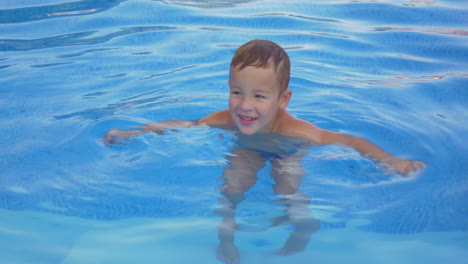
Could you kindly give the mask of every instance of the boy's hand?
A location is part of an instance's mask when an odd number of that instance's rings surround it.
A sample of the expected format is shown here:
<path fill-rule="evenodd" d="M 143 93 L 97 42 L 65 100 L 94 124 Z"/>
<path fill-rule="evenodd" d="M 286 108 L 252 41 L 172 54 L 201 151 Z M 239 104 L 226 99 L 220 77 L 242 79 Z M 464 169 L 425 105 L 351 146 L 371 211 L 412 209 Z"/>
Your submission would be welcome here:
<path fill-rule="evenodd" d="M 119 141 L 128 139 L 129 135 L 130 136 L 132 135 L 128 132 L 130 131 L 125 131 L 117 129 L 112 129 L 108 131 L 103 138 L 98 141 L 103 141 L 104 146 L 108 147 L 109 146 L 112 144 L 118 143 Z"/>
<path fill-rule="evenodd" d="M 395 173 L 395 170 L 402 175 L 406 177 L 408 177 L 419 173 L 421 169 L 427 167 L 426 164 L 420 161 L 416 161 L 404 159 L 397 158 L 393 158 L 390 160 L 384 162 L 390 166 L 391 167 L 387 167 L 385 171 L 386 174 L 390 174 Z"/>
<path fill-rule="evenodd" d="M 117 144 L 121 141 L 127 140 L 131 136 L 144 134 L 152 132 L 160 135 L 164 133 L 165 132 L 161 129 L 157 129 L 155 124 L 151 126 L 147 125 L 148 126 L 142 126 L 134 127 L 138 129 L 136 130 L 126 130 L 112 129 L 108 131 L 102 139 L 101 139 L 97 141 L 102 141 L 105 146 L 107 147 L 111 145 L 112 144 Z M 156 124 L 158 123 L 153 123 Z"/>

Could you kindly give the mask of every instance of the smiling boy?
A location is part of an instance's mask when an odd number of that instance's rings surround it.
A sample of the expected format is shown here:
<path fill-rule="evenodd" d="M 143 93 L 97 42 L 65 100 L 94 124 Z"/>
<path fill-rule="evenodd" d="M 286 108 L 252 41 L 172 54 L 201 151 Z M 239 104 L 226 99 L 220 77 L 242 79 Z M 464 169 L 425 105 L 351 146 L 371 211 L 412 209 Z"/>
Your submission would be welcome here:
<path fill-rule="evenodd" d="M 106 145 L 111 144 L 134 135 L 152 132 L 159 133 L 166 129 L 174 129 L 205 124 L 212 127 L 220 127 L 237 130 L 243 135 L 249 136 L 257 134 L 277 134 L 289 137 L 303 138 L 313 145 L 320 145 L 335 144 L 353 148 L 362 154 L 376 161 L 388 164 L 404 176 L 409 176 L 417 173 L 426 165 L 422 162 L 398 158 L 386 152 L 374 144 L 362 138 L 319 128 L 311 123 L 297 118 L 290 114 L 286 109 L 292 95 L 292 91 L 288 89 L 290 74 L 290 63 L 288 55 L 280 46 L 273 42 L 265 40 L 252 40 L 241 46 L 236 52 L 231 62 L 229 81 L 230 92 L 228 109 L 213 113 L 195 122 L 178 120 L 174 121 L 166 121 L 149 123 L 140 130 L 125 131 L 113 129 L 104 136 L 103 140 Z M 248 137 L 243 137 L 248 141 Z M 258 145 L 258 140 L 254 144 Z M 250 147 L 247 142 L 246 146 Z"/>

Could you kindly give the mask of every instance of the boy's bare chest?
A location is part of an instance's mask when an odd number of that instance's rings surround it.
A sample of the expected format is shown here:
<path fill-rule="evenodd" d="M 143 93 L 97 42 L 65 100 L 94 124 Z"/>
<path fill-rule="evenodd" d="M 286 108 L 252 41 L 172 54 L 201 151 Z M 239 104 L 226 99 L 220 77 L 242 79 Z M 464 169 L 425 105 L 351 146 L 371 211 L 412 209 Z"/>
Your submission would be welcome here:
<path fill-rule="evenodd" d="M 259 134 L 249 135 L 244 135 L 240 133 L 236 133 L 236 137 L 240 146 L 254 150 L 265 152 L 267 153 L 284 154 L 288 153 L 288 154 L 296 152 L 299 148 L 304 147 L 308 145 L 303 139 L 289 137 L 278 134 L 263 133 Z"/>

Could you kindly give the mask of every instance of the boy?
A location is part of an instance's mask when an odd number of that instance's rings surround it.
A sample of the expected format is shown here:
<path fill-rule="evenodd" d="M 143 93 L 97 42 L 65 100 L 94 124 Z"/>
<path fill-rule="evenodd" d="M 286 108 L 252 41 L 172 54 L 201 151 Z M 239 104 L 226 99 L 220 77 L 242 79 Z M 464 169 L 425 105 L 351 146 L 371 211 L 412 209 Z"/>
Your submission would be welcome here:
<path fill-rule="evenodd" d="M 228 158 L 230 166 L 225 168 L 223 174 L 226 183 L 222 186 L 223 194 L 221 200 L 223 207 L 215 212 L 222 217 L 219 233 L 220 244 L 217 251 L 218 258 L 227 263 L 238 263 L 240 254 L 234 244 L 235 220 L 235 210 L 239 202 L 244 199 L 243 193 L 253 186 L 257 180 L 257 172 L 265 166 L 266 160 L 269 160 L 273 167 L 271 175 L 275 182 L 273 186 L 274 192 L 285 197 L 279 202 L 286 207 L 287 215 L 272 220 L 272 226 L 286 223 L 296 227 L 277 254 L 286 255 L 301 251 L 307 246 L 311 233 L 318 229 L 318 221 L 307 215 L 309 199 L 299 192 L 299 185 L 305 173 L 300 163 L 307 150 L 290 147 L 304 141 L 311 145 L 338 144 L 354 148 L 362 154 L 380 162 L 388 164 L 406 176 L 418 173 L 425 164 L 421 162 L 402 159 L 393 156 L 372 143 L 362 138 L 321 129 L 306 121 L 294 117 L 286 109 L 292 94 L 288 87 L 290 75 L 290 62 L 287 53 L 279 46 L 271 41 L 261 40 L 253 40 L 241 46 L 236 52 L 231 63 L 229 78 L 230 95 L 228 109 L 213 113 L 195 122 L 189 121 L 168 121 L 149 123 L 140 130 L 124 131 L 112 128 L 103 138 L 104 144 L 108 145 L 135 135 L 153 132 L 160 134 L 166 129 L 173 129 L 205 125 L 233 130 L 237 133 L 239 145 Z M 293 144 L 284 144 L 290 140 Z"/>
<path fill-rule="evenodd" d="M 195 122 L 189 121 L 168 121 L 149 123 L 140 130 L 125 131 L 113 129 L 106 134 L 103 139 L 105 145 L 115 143 L 119 140 L 123 140 L 133 135 L 154 132 L 160 134 L 166 129 L 174 129 L 205 124 L 212 127 L 219 127 L 238 130 L 242 135 L 278 134 L 290 137 L 296 137 L 305 139 L 314 145 L 338 144 L 350 147 L 371 158 L 378 162 L 386 163 L 394 168 L 403 175 L 408 176 L 418 173 L 425 164 L 419 161 L 413 161 L 394 157 L 377 146 L 362 138 L 321 129 L 306 121 L 294 117 L 285 109 L 289 102 L 292 94 L 291 90 L 287 89 L 290 76 L 290 62 L 287 53 L 274 42 L 263 40 L 253 40 L 246 43 L 239 48 L 232 59 L 229 78 L 230 95 L 229 100 L 229 109 L 213 113 Z M 249 137 L 244 137 L 247 146 L 256 149 L 253 145 L 259 140 L 249 140 Z"/>

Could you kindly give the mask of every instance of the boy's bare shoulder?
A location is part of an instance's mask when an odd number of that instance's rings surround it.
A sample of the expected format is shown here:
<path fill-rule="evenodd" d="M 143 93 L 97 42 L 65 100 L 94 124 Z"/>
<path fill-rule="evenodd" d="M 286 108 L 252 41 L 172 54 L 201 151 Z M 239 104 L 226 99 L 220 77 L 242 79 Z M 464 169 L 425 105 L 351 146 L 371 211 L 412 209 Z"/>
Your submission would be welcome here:
<path fill-rule="evenodd" d="M 286 118 L 282 129 L 284 134 L 288 136 L 305 138 L 313 143 L 320 144 L 321 140 L 321 135 L 322 129 L 309 122 L 302 119 L 297 118 L 289 114 L 288 114 Z"/>
<path fill-rule="evenodd" d="M 233 125 L 234 123 L 230 115 L 229 110 L 225 109 L 227 110 L 223 110 L 216 112 L 215 112 L 199 120 L 198 119 L 197 125 L 205 124 L 211 126 L 220 126 Z"/>

